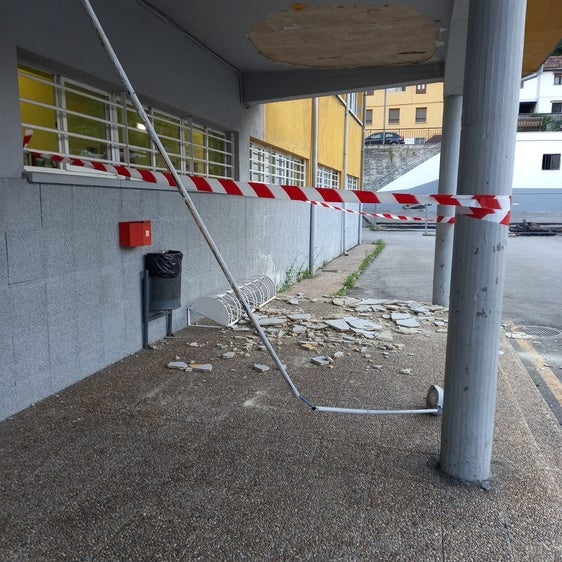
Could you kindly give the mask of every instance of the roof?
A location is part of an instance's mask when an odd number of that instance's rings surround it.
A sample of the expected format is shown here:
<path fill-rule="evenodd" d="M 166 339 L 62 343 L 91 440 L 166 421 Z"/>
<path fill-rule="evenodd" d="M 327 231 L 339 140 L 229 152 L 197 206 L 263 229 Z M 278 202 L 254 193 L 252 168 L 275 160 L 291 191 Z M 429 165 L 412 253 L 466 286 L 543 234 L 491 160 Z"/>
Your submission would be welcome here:
<path fill-rule="evenodd" d="M 556 70 L 561 70 L 562 68 L 562 56 L 552 56 L 547 58 L 543 66 L 543 70 L 551 70 L 549 71 Z"/>

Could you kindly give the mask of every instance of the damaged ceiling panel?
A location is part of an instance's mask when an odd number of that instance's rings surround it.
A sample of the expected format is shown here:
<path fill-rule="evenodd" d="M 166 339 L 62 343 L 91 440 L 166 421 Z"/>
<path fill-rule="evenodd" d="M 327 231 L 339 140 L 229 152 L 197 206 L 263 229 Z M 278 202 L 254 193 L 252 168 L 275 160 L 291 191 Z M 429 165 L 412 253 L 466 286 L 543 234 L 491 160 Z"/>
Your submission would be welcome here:
<path fill-rule="evenodd" d="M 430 61 L 435 54 L 440 33 L 440 24 L 410 7 L 399 5 L 369 6 L 308 6 L 301 4 L 293 6 L 292 10 L 275 13 L 254 24 L 248 33 L 248 37 L 259 53 L 271 61 L 305 67 L 324 68 L 349 68 L 414 64 Z"/>

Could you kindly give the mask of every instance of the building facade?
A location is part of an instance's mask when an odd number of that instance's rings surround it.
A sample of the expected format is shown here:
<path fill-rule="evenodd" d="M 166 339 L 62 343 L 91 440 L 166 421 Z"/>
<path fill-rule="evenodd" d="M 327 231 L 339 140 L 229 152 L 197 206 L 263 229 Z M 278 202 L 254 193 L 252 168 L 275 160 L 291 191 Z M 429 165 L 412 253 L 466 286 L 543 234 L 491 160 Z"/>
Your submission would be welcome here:
<path fill-rule="evenodd" d="M 187 325 L 187 306 L 199 297 L 224 291 L 229 285 L 177 192 L 168 186 L 144 181 L 140 170 L 164 171 L 164 163 L 152 146 L 80 3 L 57 0 L 45 10 L 29 10 L 29 3 L 11 3 L 4 13 L 5 24 L 0 42 L 0 130 L 0 297 L 0 420 L 142 348 L 143 342 L 142 282 L 146 254 L 174 250 L 182 252 L 181 306 L 171 314 L 174 331 Z M 331 187 L 360 186 L 362 123 L 356 95 L 332 95 L 318 99 L 316 112 L 311 100 L 249 106 L 240 99 L 240 78 L 235 69 L 137 2 L 116 2 L 96 1 L 96 10 L 160 138 L 180 174 L 303 185 L 316 183 L 315 178 Z M 243 281 L 267 274 L 278 287 L 287 281 L 288 272 L 311 270 L 359 243 L 359 218 L 327 209 L 317 209 L 303 203 L 211 193 L 192 193 L 192 199 L 235 278 Z M 119 223 L 151 221 L 151 245 L 126 247 L 120 244 Z M 166 335 L 166 318 L 153 320 L 147 329 L 149 342 Z M 124 166 L 135 174 L 121 173 L 114 166 Z"/>
<path fill-rule="evenodd" d="M 383 131 L 399 133 L 404 139 L 404 144 L 424 144 L 428 142 L 439 142 L 441 137 L 443 102 L 443 82 L 428 83 L 390 88 L 368 92 L 366 98 L 365 136 Z"/>

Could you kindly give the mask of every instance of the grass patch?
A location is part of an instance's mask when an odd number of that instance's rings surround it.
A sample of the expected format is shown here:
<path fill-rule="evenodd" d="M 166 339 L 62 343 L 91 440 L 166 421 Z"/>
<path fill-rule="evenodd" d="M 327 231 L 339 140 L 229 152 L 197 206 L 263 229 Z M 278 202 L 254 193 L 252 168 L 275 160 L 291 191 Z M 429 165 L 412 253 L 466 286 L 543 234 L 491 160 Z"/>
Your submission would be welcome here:
<path fill-rule="evenodd" d="M 371 252 L 369 252 L 359 266 L 358 270 L 347 277 L 341 289 L 335 293 L 335 296 L 344 296 L 348 290 L 354 288 L 358 278 L 376 258 L 381 253 L 385 246 L 384 241 L 380 239 L 373 243 L 375 247 Z"/>

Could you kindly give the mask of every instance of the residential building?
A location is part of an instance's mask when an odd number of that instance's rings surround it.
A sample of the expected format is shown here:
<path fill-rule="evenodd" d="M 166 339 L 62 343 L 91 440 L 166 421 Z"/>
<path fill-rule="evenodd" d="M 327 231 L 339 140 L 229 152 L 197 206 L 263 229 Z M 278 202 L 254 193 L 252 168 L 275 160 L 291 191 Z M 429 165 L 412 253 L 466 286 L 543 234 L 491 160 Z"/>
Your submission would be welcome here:
<path fill-rule="evenodd" d="M 366 101 L 365 135 L 385 130 L 387 132 L 396 132 L 404 137 L 404 144 L 424 144 L 428 142 L 439 142 L 441 137 L 443 101 L 443 82 L 436 83 L 423 83 L 407 86 L 402 86 L 367 92 Z"/>

